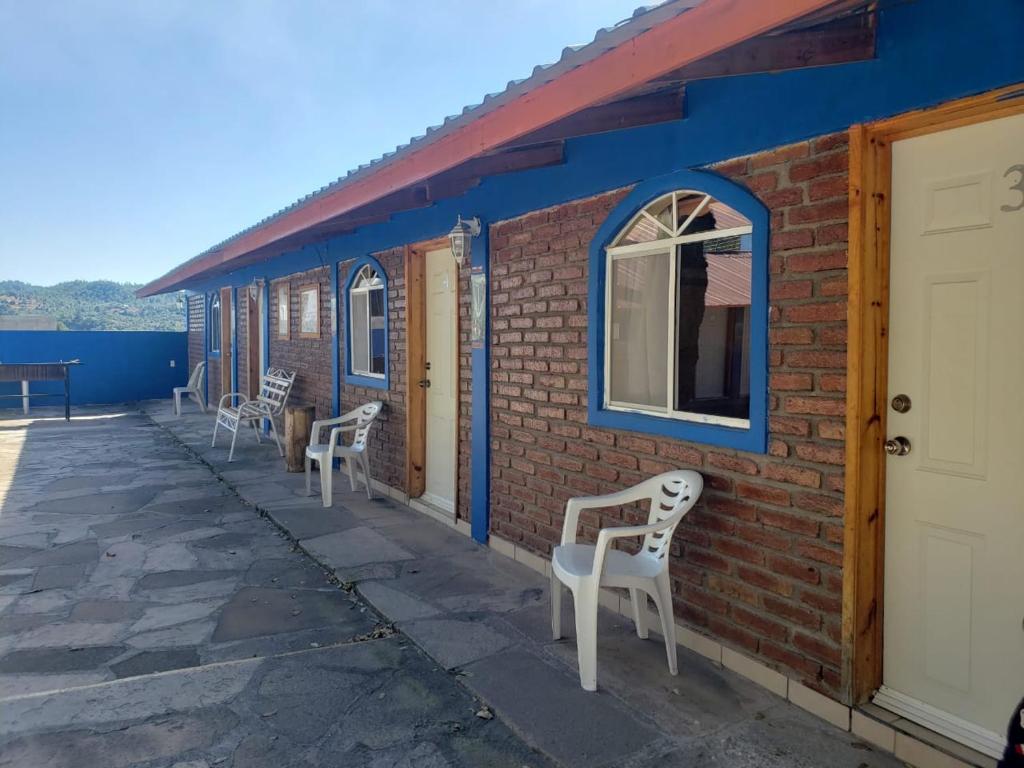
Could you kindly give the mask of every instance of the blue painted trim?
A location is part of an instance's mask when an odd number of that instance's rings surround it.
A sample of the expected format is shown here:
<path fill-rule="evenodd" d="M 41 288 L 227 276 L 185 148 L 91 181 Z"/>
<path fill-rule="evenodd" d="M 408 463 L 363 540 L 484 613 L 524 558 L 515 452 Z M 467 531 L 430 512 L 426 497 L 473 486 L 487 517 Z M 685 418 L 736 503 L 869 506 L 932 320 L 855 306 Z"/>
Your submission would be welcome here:
<path fill-rule="evenodd" d="M 331 268 L 332 311 L 331 326 L 332 352 L 332 416 L 336 417 L 340 415 L 341 364 L 338 334 L 339 328 L 341 305 L 339 290 L 339 263 L 333 262 Z"/>
<path fill-rule="evenodd" d="M 270 282 L 269 278 L 263 277 L 263 310 L 261 320 L 263 331 L 263 341 L 262 348 L 264 365 L 262 373 L 266 373 L 270 365 L 270 326 L 269 322 L 270 306 Z"/>
<path fill-rule="evenodd" d="M 358 386 L 385 390 L 390 387 L 385 379 L 360 375 L 346 372 L 344 379 L 345 385 Z"/>
<path fill-rule="evenodd" d="M 230 320 L 231 340 L 231 392 L 238 392 L 238 339 L 237 337 L 238 287 L 232 287 L 231 292 L 231 316 Z"/>
<path fill-rule="evenodd" d="M 205 369 L 204 376 L 204 400 L 209 407 L 210 352 L 209 347 L 209 300 L 204 293 L 202 297 L 204 316 L 203 336 Z"/>
<path fill-rule="evenodd" d="M 490 379 L 490 308 L 489 225 L 482 220 L 480 235 L 472 242 L 471 257 L 472 268 L 482 268 L 486 281 L 484 321 L 484 343 L 482 348 L 473 348 L 471 354 L 472 390 L 471 479 L 470 490 L 471 526 L 472 538 L 481 543 L 487 543 L 489 533 L 490 489 L 490 413 L 489 409 Z"/>
<path fill-rule="evenodd" d="M 703 171 L 682 170 L 642 182 L 611 212 L 592 240 L 589 252 L 588 321 L 588 414 L 590 425 L 657 434 L 682 440 L 762 453 L 767 452 L 767 388 L 768 268 L 769 210 L 745 188 L 719 175 Z M 658 197 L 678 189 L 688 189 L 707 193 L 747 217 L 753 224 L 750 353 L 750 426 L 745 429 L 690 422 L 648 415 L 609 410 L 603 407 L 604 379 L 606 260 L 605 249 L 641 209 Z"/>
<path fill-rule="evenodd" d="M 388 293 L 389 287 L 389 279 L 385 270 L 375 258 L 369 255 L 365 255 L 354 261 L 351 265 L 345 282 L 343 294 L 346 314 L 349 306 L 349 293 L 351 286 L 362 267 L 370 264 L 380 275 L 383 281 L 385 353 L 385 370 L 383 378 L 372 377 L 353 373 L 351 369 L 351 325 L 350 318 L 346 315 L 345 330 L 345 384 L 385 390 L 389 389 L 390 375 L 390 329 Z"/>
<path fill-rule="evenodd" d="M 261 320 L 263 331 L 263 342 L 262 346 L 263 356 L 263 369 L 261 372 L 261 376 L 266 373 L 270 366 L 270 280 L 265 275 L 263 278 L 263 310 Z M 270 434 L 269 421 L 265 418 L 262 423 L 262 429 L 265 434 Z"/>

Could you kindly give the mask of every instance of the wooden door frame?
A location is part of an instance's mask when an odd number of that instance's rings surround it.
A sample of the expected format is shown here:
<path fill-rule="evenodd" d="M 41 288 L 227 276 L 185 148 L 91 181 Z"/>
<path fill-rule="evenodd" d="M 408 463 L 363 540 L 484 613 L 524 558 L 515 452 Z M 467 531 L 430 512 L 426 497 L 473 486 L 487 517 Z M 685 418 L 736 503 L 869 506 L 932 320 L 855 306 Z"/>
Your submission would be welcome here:
<path fill-rule="evenodd" d="M 233 290 L 229 287 L 220 288 L 221 316 L 221 364 L 220 368 L 221 394 L 226 394 L 232 391 L 232 367 L 235 361 L 232 354 L 233 338 L 232 329 L 234 325 L 233 316 L 235 309 L 232 299 Z"/>
<path fill-rule="evenodd" d="M 260 335 L 261 321 L 259 307 L 262 290 L 262 285 L 258 285 L 255 298 L 251 289 L 247 289 L 246 298 L 246 354 L 247 390 L 246 395 L 252 399 L 259 395 L 259 386 L 261 378 L 260 368 Z"/>
<path fill-rule="evenodd" d="M 406 480 L 408 497 L 415 498 L 421 496 L 425 490 L 426 450 L 426 390 L 419 386 L 420 379 L 426 378 L 426 288 L 425 259 L 427 252 L 449 248 L 449 242 L 446 236 L 404 246 L 404 271 L 406 286 L 406 325 L 407 397 L 408 409 L 406 423 Z M 459 276 L 456 269 L 456 331 L 458 334 Z M 457 408 L 456 435 L 456 472 L 458 472 L 458 412 Z M 459 349 L 454 354 L 458 368 Z M 458 478 L 456 477 L 455 494 L 458 495 Z M 458 387 L 458 375 L 454 381 Z"/>
<path fill-rule="evenodd" d="M 891 147 L 895 141 L 1024 113 L 1024 83 L 875 122 L 852 126 L 849 131 L 849 222 L 847 388 L 843 587 L 842 601 L 843 695 L 848 704 L 862 704 L 882 683 L 884 540 L 885 524 L 885 442 L 888 402 L 888 329 L 891 172 Z"/>

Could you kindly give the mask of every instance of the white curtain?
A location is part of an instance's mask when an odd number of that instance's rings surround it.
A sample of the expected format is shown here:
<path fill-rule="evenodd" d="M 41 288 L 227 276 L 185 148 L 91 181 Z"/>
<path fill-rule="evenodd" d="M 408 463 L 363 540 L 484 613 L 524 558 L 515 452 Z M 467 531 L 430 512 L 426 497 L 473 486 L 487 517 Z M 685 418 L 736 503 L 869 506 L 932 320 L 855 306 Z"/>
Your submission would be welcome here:
<path fill-rule="evenodd" d="M 351 351 L 352 355 L 351 368 L 353 372 L 364 373 L 370 373 L 369 346 L 369 335 L 370 331 L 367 321 L 367 292 L 350 293 L 351 311 Z"/>
<path fill-rule="evenodd" d="M 670 253 L 664 252 L 632 256 L 621 256 L 613 260 L 609 278 L 611 282 L 610 331 L 607 343 L 610 353 L 610 397 L 615 402 L 666 408 L 668 404 L 667 385 L 668 363 L 667 348 L 670 323 L 668 318 L 670 261 Z"/>

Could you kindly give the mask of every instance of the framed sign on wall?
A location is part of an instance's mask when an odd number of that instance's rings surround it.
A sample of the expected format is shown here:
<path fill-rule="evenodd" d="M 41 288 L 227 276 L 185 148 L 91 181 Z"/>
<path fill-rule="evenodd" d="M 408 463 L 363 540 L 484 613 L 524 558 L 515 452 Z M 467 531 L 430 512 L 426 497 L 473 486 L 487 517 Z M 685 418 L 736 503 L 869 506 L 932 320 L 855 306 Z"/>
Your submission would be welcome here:
<path fill-rule="evenodd" d="M 320 300 L 320 291 L 318 283 L 299 287 L 299 338 L 320 338 L 320 314 L 319 310 Z"/>

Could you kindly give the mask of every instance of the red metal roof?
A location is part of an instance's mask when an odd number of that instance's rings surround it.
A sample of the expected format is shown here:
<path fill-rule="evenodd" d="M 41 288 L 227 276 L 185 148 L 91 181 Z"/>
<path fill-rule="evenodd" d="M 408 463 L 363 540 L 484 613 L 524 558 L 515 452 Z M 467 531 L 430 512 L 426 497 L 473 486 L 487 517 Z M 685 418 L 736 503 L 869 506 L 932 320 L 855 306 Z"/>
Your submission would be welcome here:
<path fill-rule="evenodd" d="M 566 49 L 557 64 L 536 68 L 529 79 L 511 83 L 506 90 L 483 101 L 405 145 L 182 264 L 138 291 L 139 296 L 149 296 L 179 288 L 210 270 L 227 267 L 233 261 L 296 234 L 442 172 L 593 105 L 615 98 L 668 72 L 773 29 L 832 4 L 834 0 L 672 0 L 651 9 L 640 9 L 630 20 L 598 33 L 589 45 Z"/>

